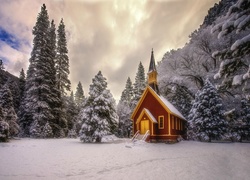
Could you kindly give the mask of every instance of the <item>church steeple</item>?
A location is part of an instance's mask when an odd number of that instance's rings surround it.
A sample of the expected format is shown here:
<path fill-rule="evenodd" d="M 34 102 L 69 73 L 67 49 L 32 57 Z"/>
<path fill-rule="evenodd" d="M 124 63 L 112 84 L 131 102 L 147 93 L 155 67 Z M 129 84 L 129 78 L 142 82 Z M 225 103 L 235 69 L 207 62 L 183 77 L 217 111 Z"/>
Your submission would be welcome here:
<path fill-rule="evenodd" d="M 155 62 L 153 49 L 152 49 L 150 62 L 149 66 L 148 77 L 148 84 L 158 95 L 159 93 L 159 91 L 157 81 L 157 72 Z"/>

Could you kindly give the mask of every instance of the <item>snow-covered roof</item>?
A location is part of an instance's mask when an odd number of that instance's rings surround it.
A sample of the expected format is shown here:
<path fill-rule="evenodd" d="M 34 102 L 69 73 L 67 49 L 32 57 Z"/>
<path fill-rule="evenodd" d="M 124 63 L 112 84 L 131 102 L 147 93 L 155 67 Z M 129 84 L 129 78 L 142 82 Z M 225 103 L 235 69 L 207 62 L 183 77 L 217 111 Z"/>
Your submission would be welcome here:
<path fill-rule="evenodd" d="M 155 118 L 148 109 L 144 108 L 144 109 L 148 115 L 149 115 L 151 119 L 154 123 L 158 123 L 156 119 Z"/>
<path fill-rule="evenodd" d="M 131 118 L 132 120 L 138 111 L 140 109 L 138 108 L 142 105 L 141 104 L 146 96 L 146 94 L 149 90 L 151 92 L 156 99 L 158 99 L 158 102 L 168 111 L 170 112 L 168 113 L 175 115 L 184 120 L 186 120 L 184 116 L 172 105 L 169 101 L 162 96 L 156 93 L 153 89 L 153 88 L 148 85 L 146 89 L 145 89 L 141 98 L 137 104 L 131 116 Z M 144 110 L 148 113 L 146 114 L 151 114 L 151 116 L 150 116 L 152 120 L 154 119 L 155 121 L 153 122 L 157 122 L 157 121 L 150 112 L 150 111 L 145 108 L 142 110 Z"/>
<path fill-rule="evenodd" d="M 158 96 L 158 97 L 164 104 L 171 112 L 172 113 L 176 115 L 185 120 L 185 117 L 174 107 L 175 106 L 171 104 L 167 99 L 162 96 L 157 94 L 150 86 L 149 88 L 153 91 L 154 91 L 156 96 Z"/>
<path fill-rule="evenodd" d="M 170 103 L 167 99 L 162 96 L 159 96 L 158 94 L 158 96 L 162 101 L 168 108 L 172 113 L 184 119 L 185 119 L 183 115 Z"/>

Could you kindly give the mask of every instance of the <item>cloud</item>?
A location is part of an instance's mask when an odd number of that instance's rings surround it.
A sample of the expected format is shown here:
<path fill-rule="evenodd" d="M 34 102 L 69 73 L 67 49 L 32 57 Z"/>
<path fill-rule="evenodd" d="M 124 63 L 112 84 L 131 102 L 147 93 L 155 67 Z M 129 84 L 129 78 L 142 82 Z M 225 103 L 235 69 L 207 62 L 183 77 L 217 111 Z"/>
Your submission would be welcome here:
<path fill-rule="evenodd" d="M 8 60 L 7 70 L 13 73 L 19 73 L 21 67 L 27 68 L 29 56 L 32 49 L 32 39 L 33 41 L 32 29 L 35 24 L 37 15 L 40 11 L 42 3 L 46 4 L 50 19 L 54 19 L 56 24 L 59 24 L 61 18 L 63 18 L 66 26 L 70 65 L 70 77 L 72 84 L 72 90 L 75 91 L 77 83 L 81 80 L 86 96 L 93 77 L 101 70 L 103 74 L 108 80 L 108 86 L 115 98 L 118 100 L 124 87 L 128 76 L 133 82 L 140 60 L 143 64 L 146 72 L 148 67 L 151 52 L 151 48 L 154 48 L 156 61 L 160 61 L 165 53 L 169 50 L 181 47 L 188 41 L 188 37 L 202 22 L 208 10 L 213 4 L 219 0 L 204 1 L 196 0 L 160 0 L 156 1 L 146 0 L 137 1 L 131 0 L 122 1 L 118 0 L 103 1 L 99 0 L 92 1 L 80 0 L 67 1 L 57 0 L 34 1 L 26 0 L 1 1 L 0 12 L 0 20 L 1 28 L 15 38 L 19 43 L 20 47 L 16 49 L 6 42 L 0 41 L 0 56 Z"/>

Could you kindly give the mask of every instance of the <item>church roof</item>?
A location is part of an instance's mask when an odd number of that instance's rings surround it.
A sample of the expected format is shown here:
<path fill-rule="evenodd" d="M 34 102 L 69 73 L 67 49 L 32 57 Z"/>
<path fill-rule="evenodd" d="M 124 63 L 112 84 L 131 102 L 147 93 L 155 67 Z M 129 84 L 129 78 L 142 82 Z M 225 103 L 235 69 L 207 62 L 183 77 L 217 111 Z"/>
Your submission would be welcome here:
<path fill-rule="evenodd" d="M 169 112 L 174 115 L 179 117 L 180 118 L 184 120 L 186 120 L 184 116 L 170 103 L 167 99 L 162 96 L 157 94 L 150 86 L 147 86 L 147 87 L 144 91 L 138 103 L 135 108 L 133 113 L 132 113 L 131 117 L 133 120 L 134 115 L 136 114 L 138 110 L 141 105 L 141 104 L 144 100 L 144 97 L 145 99 L 147 93 L 149 92 L 153 93 L 152 94 L 163 107 Z M 144 109 L 146 109 L 145 107 Z"/>
<path fill-rule="evenodd" d="M 172 113 L 182 118 L 183 119 L 185 119 L 183 115 L 170 103 L 167 99 L 162 96 L 159 96 L 159 97 L 163 102 L 169 109 Z"/>
<path fill-rule="evenodd" d="M 154 123 L 159 123 L 157 121 L 148 109 L 144 108 L 147 113 L 149 117 L 150 118 L 151 118 Z"/>
<path fill-rule="evenodd" d="M 155 62 L 153 49 L 152 49 L 150 62 L 149 67 L 149 71 L 148 72 L 156 71 L 156 67 Z"/>

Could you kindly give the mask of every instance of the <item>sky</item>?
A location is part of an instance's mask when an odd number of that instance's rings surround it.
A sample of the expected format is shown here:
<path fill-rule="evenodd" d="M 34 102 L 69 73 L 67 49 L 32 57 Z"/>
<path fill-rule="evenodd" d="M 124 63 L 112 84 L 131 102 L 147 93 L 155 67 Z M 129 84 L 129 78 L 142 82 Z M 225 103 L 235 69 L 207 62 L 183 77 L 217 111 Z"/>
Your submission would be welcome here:
<path fill-rule="evenodd" d="M 35 25 L 37 16 L 40 11 L 42 4 L 45 3 L 47 8 L 50 20 L 54 19 L 57 27 L 62 17 L 63 18 L 66 28 L 68 54 L 70 63 L 70 73 L 69 77 L 72 85 L 71 89 L 75 92 L 78 81 L 82 83 L 85 96 L 88 96 L 89 87 L 95 75 L 100 71 L 107 79 L 108 87 L 116 100 L 118 102 L 122 92 L 124 90 L 127 78 L 130 77 L 133 83 L 140 61 L 142 63 L 147 74 L 152 47 L 153 48 L 156 62 L 160 61 L 165 53 L 170 50 L 183 47 L 189 40 L 188 36 L 201 25 L 208 11 L 214 4 L 219 2 L 219 0 L 35 0 L 0 0 L 1 4 L 0 9 L 0 59 L 3 60 L 5 69 L 18 77 L 22 68 L 27 72 L 33 40 L 32 29 Z"/>

